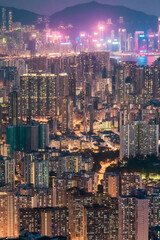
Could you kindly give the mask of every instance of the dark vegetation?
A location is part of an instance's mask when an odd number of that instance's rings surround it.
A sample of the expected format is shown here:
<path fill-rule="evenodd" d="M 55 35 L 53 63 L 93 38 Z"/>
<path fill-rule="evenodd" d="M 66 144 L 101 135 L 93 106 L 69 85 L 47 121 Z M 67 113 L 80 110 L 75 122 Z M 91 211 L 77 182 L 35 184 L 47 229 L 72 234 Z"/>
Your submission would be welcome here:
<path fill-rule="evenodd" d="M 118 166 L 112 167 L 107 168 L 107 171 L 116 172 L 139 172 L 145 174 L 153 173 L 160 174 L 160 160 L 156 155 L 152 155 L 144 157 L 143 155 L 137 155 L 136 157 L 124 158 L 123 160 L 123 164 L 121 163 L 118 164 Z"/>
<path fill-rule="evenodd" d="M 108 158 L 108 160 L 112 161 L 119 157 L 119 152 L 118 150 L 116 151 L 104 151 L 106 152 L 101 151 L 98 153 L 92 153 L 92 155 L 94 159 L 93 171 L 96 172 L 98 172 L 101 168 L 100 162 L 105 162 Z"/>

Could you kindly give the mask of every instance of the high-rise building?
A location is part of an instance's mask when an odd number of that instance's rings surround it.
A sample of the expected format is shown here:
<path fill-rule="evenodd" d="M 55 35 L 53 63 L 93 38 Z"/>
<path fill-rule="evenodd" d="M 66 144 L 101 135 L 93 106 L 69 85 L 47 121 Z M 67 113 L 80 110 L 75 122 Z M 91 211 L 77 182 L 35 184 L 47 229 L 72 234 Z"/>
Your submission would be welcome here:
<path fill-rule="evenodd" d="M 132 52 L 133 52 L 135 48 L 134 44 L 135 45 L 134 39 L 132 34 L 128 34 L 127 41 L 127 51 Z"/>
<path fill-rule="evenodd" d="M 145 196 L 141 194 L 141 196 L 120 196 L 119 199 L 119 228 L 118 239 L 121 240 L 127 240 L 125 239 L 132 240 L 130 239 L 143 240 L 148 239 L 149 230 L 149 199 Z"/>
<path fill-rule="evenodd" d="M 25 230 L 26 231 L 41 233 L 41 235 L 51 237 L 56 237 L 61 236 L 66 237 L 67 240 L 69 239 L 69 227 L 68 210 L 66 207 L 58 208 L 60 207 L 52 208 L 48 208 L 50 207 L 46 208 L 28 208 L 20 209 L 20 228 Z"/>
<path fill-rule="evenodd" d="M 80 171 L 80 170 L 84 170 L 83 167 L 83 162 L 82 155 L 74 154 L 66 154 L 63 156 L 59 157 L 58 162 L 59 162 L 58 165 L 59 165 L 58 170 L 59 177 L 65 172 L 72 172 L 76 173 Z M 92 163 L 91 164 L 92 166 Z"/>
<path fill-rule="evenodd" d="M 121 66 L 121 65 L 117 67 L 116 82 L 116 87 L 117 99 L 117 103 L 122 104 L 124 103 L 124 99 L 125 85 L 125 70 L 124 66 Z"/>
<path fill-rule="evenodd" d="M 119 175 L 114 174 L 110 174 L 109 176 L 108 174 L 108 182 L 106 184 L 108 185 L 107 190 L 108 188 L 108 193 L 109 193 L 111 197 L 116 198 L 118 198 L 119 194 Z"/>
<path fill-rule="evenodd" d="M 6 8 L 3 7 L 2 10 L 2 30 L 3 32 L 7 30 L 7 29 L 6 22 L 7 24 L 6 19 Z"/>
<path fill-rule="evenodd" d="M 148 39 L 148 51 L 151 52 L 155 52 L 156 46 L 156 38 L 155 33 L 151 32 L 150 31 L 147 37 Z"/>
<path fill-rule="evenodd" d="M 92 203 L 93 201 L 93 197 L 91 193 L 87 193 L 82 190 L 76 188 L 72 188 L 68 190 L 67 195 L 67 204 L 69 211 L 69 227 L 71 235 L 71 238 L 75 239 L 79 239 L 79 240 L 83 239 L 84 229 L 84 224 L 83 219 L 84 216 L 83 205 L 88 205 Z"/>
<path fill-rule="evenodd" d="M 43 74 L 39 75 L 35 74 L 26 74 L 22 76 L 21 77 L 20 82 L 22 98 L 22 116 L 25 117 L 30 116 L 36 118 L 43 117 L 41 118 L 49 117 L 53 117 L 56 115 L 57 111 L 56 105 L 57 91 L 57 79 L 56 75 L 52 74 Z"/>
<path fill-rule="evenodd" d="M 144 31 L 136 31 L 135 34 L 135 51 L 138 52 L 139 48 L 139 35 L 145 36 L 144 35 Z"/>
<path fill-rule="evenodd" d="M 96 204 L 95 204 L 88 206 L 84 206 L 83 209 L 83 214 L 84 234 L 83 239 L 101 239 L 114 240 L 118 240 L 118 199 L 116 198 L 107 198 L 109 199 L 105 199 L 104 203 Z M 94 201 L 98 201 L 98 198 L 97 200 Z"/>
<path fill-rule="evenodd" d="M 39 188 L 48 188 L 49 186 L 49 162 L 46 160 L 36 160 L 32 162 L 31 161 L 30 172 L 31 170 L 30 175 L 30 183 L 34 185 L 34 187 Z"/>
<path fill-rule="evenodd" d="M 15 160 L 13 159 L 5 158 L 5 184 L 8 184 L 9 185 L 11 190 L 14 190 L 15 186 Z"/>
<path fill-rule="evenodd" d="M 53 208 L 45 210 L 41 212 L 41 234 L 44 236 L 48 236 L 52 237 L 61 236 L 66 237 L 66 239 L 69 239 L 69 213 L 67 208 L 65 207 L 61 207 L 63 208 L 56 207 L 58 208 Z"/>
<path fill-rule="evenodd" d="M 150 195 L 148 196 L 149 200 L 149 227 L 152 228 L 153 228 L 160 225 L 160 197 L 159 193 L 157 194 Z M 157 190 L 154 192 L 157 192 L 158 189 L 154 189 Z"/>
<path fill-rule="evenodd" d="M 69 95 L 71 98 L 73 102 L 73 105 L 75 108 L 76 104 L 76 87 L 77 83 L 76 85 L 78 78 L 77 69 L 77 65 L 73 65 L 71 66 L 70 66 L 69 81 Z"/>
<path fill-rule="evenodd" d="M 21 98 L 20 93 L 18 89 L 14 88 L 12 92 L 10 93 L 9 98 L 9 115 L 10 123 L 14 125 L 17 125 L 21 123 Z"/>
<path fill-rule="evenodd" d="M 122 52 L 126 51 L 127 36 L 126 35 L 126 29 L 124 29 L 120 28 L 119 31 L 119 51 Z"/>
<path fill-rule="evenodd" d="M 156 98 L 160 96 L 160 88 L 159 84 L 160 78 L 160 71 L 158 67 L 156 66 L 145 66 L 143 69 L 143 81 L 144 97 L 148 100 L 149 100 L 153 98 Z"/>
<path fill-rule="evenodd" d="M 32 199 L 32 207 L 37 208 L 53 207 L 57 206 L 54 203 L 54 189 L 50 188 L 34 188 L 34 197 Z"/>
<path fill-rule="evenodd" d="M 1 225 L 0 232 L 0 237 L 2 238 L 6 237 L 11 238 L 15 238 L 19 237 L 19 222 L 18 203 L 18 199 L 16 195 L 12 192 L 7 192 L 9 193 L 3 192 L 1 192 L 0 195 L 0 227 Z"/>
<path fill-rule="evenodd" d="M 93 133 L 94 117 L 94 113 L 93 104 L 91 104 L 88 106 L 89 110 L 89 118 L 90 128 L 89 129 L 90 133 Z"/>
<path fill-rule="evenodd" d="M 2 120 L 2 106 L 0 104 L 0 139 L 2 139 L 2 125 L 3 127 Z"/>
<path fill-rule="evenodd" d="M 124 175 L 120 175 L 120 195 L 125 196 L 130 196 L 134 189 L 142 189 L 142 177 L 139 173 L 139 175 L 133 174 L 122 174 Z"/>
<path fill-rule="evenodd" d="M 109 211 L 109 207 L 107 206 L 94 205 L 92 206 L 85 206 L 84 209 L 84 217 L 83 221 L 84 227 L 84 234 L 83 239 L 89 239 L 87 240 L 96 239 L 110 239 L 109 236 L 109 229 L 110 225 L 109 220 L 110 213 Z"/>
<path fill-rule="evenodd" d="M 48 177 L 49 178 L 48 174 L 49 170 L 48 162 L 49 158 L 47 155 L 47 152 L 40 152 L 36 151 L 38 152 L 25 153 L 25 154 L 22 160 L 22 173 L 24 181 L 25 184 L 27 185 L 31 184 L 31 183 L 40 187 L 40 185 L 44 185 L 46 189 L 47 185 L 48 187 L 49 181 Z M 40 174 L 44 174 L 43 175 L 40 180 Z"/>
<path fill-rule="evenodd" d="M 72 133 L 73 129 L 73 100 L 72 102 L 71 97 L 66 97 L 68 96 L 61 98 L 61 102 L 62 106 L 61 104 L 62 116 L 62 132 L 65 133 L 71 131 Z"/>
<path fill-rule="evenodd" d="M 160 16 L 158 19 L 158 50 L 160 50 Z"/>
<path fill-rule="evenodd" d="M 12 17 L 13 19 L 12 14 L 12 10 L 9 10 L 8 15 L 8 22 L 9 32 L 12 32 Z"/>
<path fill-rule="evenodd" d="M 119 21 L 118 21 L 120 25 L 123 25 L 124 23 L 124 18 L 125 17 L 121 16 L 119 17 Z"/>
<path fill-rule="evenodd" d="M 44 149 L 49 146 L 49 125 L 47 124 L 40 124 L 39 127 L 38 141 L 39 143 L 38 145 L 39 149 Z"/>
<path fill-rule="evenodd" d="M 28 125 L 8 126 L 7 129 L 7 144 L 10 144 L 11 148 L 11 156 L 15 150 L 24 151 L 29 151 L 33 150 L 44 149 L 49 146 L 49 125 L 47 124 L 36 124 L 34 125 Z"/>
<path fill-rule="evenodd" d="M 147 38 L 145 34 L 139 34 L 138 37 L 138 51 L 141 53 L 146 53 L 148 49 L 147 48 Z"/>
<path fill-rule="evenodd" d="M 1 157 L 0 162 L 0 184 L 3 185 L 5 184 L 5 162 L 3 157 Z"/>
<path fill-rule="evenodd" d="M 24 229 L 26 231 L 32 232 L 41 233 L 41 208 L 21 208 L 19 211 L 19 221 L 20 229 Z"/>
<path fill-rule="evenodd" d="M 136 121 L 129 124 L 123 125 L 121 126 L 120 141 L 120 157 L 122 160 L 124 156 L 125 157 L 135 156 L 139 154 L 144 156 L 154 154 L 159 155 L 158 140 L 159 142 L 159 126 L 155 124 L 147 124 L 143 121 Z"/>

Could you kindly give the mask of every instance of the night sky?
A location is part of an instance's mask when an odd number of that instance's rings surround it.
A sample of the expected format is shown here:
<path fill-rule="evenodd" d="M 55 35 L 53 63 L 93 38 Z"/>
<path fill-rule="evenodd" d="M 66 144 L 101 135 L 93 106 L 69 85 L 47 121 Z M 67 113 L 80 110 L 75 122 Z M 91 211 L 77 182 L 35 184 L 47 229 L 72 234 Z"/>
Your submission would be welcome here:
<path fill-rule="evenodd" d="M 9 6 L 30 10 L 37 13 L 50 15 L 51 14 L 58 11 L 63 9 L 63 8 L 80 3 L 85 3 L 90 1 L 88 0 L 0 0 L 0 5 L 3 6 Z M 115 5 L 123 5 L 128 7 L 134 9 L 146 12 L 146 13 L 153 14 L 159 16 L 160 16 L 160 0 L 97 0 L 97 2 Z"/>

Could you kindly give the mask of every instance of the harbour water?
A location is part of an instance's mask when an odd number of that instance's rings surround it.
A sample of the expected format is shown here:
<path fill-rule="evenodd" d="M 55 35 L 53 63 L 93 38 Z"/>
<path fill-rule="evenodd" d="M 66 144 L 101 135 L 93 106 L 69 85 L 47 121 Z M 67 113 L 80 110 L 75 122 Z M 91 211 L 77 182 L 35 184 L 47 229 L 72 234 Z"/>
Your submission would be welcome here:
<path fill-rule="evenodd" d="M 158 57 L 159 56 L 143 56 L 141 57 L 137 57 L 137 62 L 139 66 L 146 65 L 152 65 L 154 62 Z"/>
<path fill-rule="evenodd" d="M 132 56 L 128 56 L 124 55 L 124 56 L 117 57 L 113 56 L 113 58 L 116 58 L 118 62 L 125 61 L 131 61 L 138 62 L 136 63 L 140 66 L 145 65 L 152 65 L 157 58 L 159 58 L 159 56 L 138 56 L 140 57 Z"/>

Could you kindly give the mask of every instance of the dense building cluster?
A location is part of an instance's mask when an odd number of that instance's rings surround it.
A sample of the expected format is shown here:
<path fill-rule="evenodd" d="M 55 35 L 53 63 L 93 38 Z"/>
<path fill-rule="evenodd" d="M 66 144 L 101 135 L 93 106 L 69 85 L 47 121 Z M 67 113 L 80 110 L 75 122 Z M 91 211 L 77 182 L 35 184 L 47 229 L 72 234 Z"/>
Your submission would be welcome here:
<path fill-rule="evenodd" d="M 77 46 L 77 51 L 73 48 L 74 44 L 66 37 L 64 42 L 59 32 L 52 31 L 48 26 L 42 31 L 37 30 L 35 26 L 23 26 L 19 23 L 12 22 L 12 12 L 2 8 L 2 25 L 0 35 L 4 36 L 0 42 L 0 185 L 0 238 L 15 239 L 50 239 L 83 240 L 134 240 L 160 239 L 160 188 L 159 175 L 153 175 L 149 172 L 138 172 L 135 166 L 131 172 L 127 171 L 127 164 L 130 160 L 143 158 L 144 163 L 150 159 L 156 160 L 155 167 L 159 167 L 160 81 L 160 66 L 158 61 L 151 64 L 139 66 L 136 61 L 119 60 L 111 56 L 112 47 L 118 46 L 120 52 L 129 51 L 146 53 L 146 45 L 150 51 L 156 51 L 155 41 L 151 41 L 153 37 L 159 37 L 159 34 L 149 34 L 147 41 L 143 32 L 135 32 L 135 39 L 126 37 L 126 31 L 123 27 L 123 17 L 120 18 L 118 31 L 119 39 L 107 39 L 108 44 L 96 49 L 92 42 L 89 48 L 86 36 L 83 32 Z M 100 25 L 99 32 L 94 36 L 101 35 L 102 42 L 105 35 L 105 29 Z M 99 162 L 101 169 L 96 168 Z M 9 16 L 7 25 L 6 16 Z M 111 19 L 107 24 L 112 24 Z M 55 54 L 50 54 L 52 50 Z M 122 167 L 123 171 L 118 170 Z"/>

